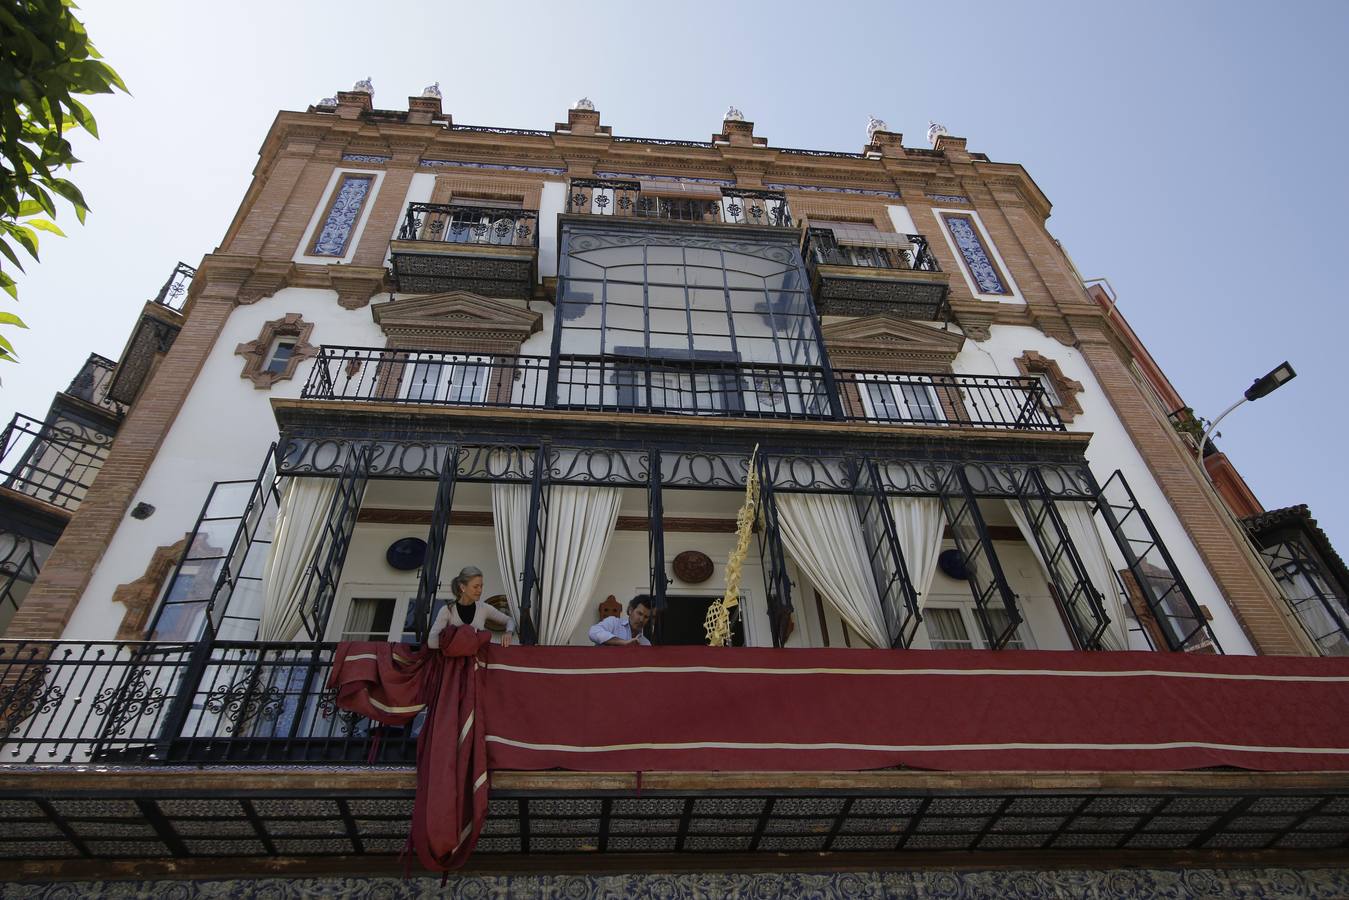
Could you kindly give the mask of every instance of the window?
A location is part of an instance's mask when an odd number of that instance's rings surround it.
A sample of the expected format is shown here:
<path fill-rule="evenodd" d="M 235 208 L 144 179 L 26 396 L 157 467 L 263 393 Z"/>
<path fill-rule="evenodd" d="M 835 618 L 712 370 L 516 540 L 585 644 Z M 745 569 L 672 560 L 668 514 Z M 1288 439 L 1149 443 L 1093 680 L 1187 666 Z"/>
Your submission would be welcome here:
<path fill-rule="evenodd" d="M 1058 393 L 1053 378 L 1047 373 L 1039 371 L 1036 375 L 1043 389 L 1046 402 L 1050 407 L 1058 407 L 1063 405 Z"/>
<path fill-rule="evenodd" d="M 652 642 L 656 645 L 673 645 L 706 646 L 707 642 L 705 622 L 707 612 L 713 603 L 720 602 L 717 597 L 667 595 L 665 608 L 655 613 L 652 631 Z M 743 606 L 736 606 L 731 613 L 732 646 L 744 647 L 744 628 L 740 610 Z"/>
<path fill-rule="evenodd" d="M 264 371 L 268 373 L 279 375 L 284 373 L 294 352 L 295 347 L 298 341 L 294 339 L 278 339 L 274 344 Z"/>
<path fill-rule="evenodd" d="M 469 405 L 482 403 L 485 398 L 490 369 L 490 357 L 437 353 L 411 354 L 405 365 L 400 397 L 415 402 L 430 402 Z"/>
<path fill-rule="evenodd" d="M 930 646 L 934 649 L 973 649 L 974 645 L 959 609 L 930 607 L 923 611 L 924 622 L 929 638 Z"/>
<path fill-rule="evenodd" d="M 869 374 L 863 375 L 864 383 L 863 401 L 869 418 L 888 421 L 941 423 L 946 420 L 931 379 L 923 376 Z"/>
<path fill-rule="evenodd" d="M 987 647 L 973 607 L 969 606 L 954 607 L 928 607 L 923 610 L 923 623 L 926 628 L 931 649 L 982 649 Z M 1024 620 L 1004 645 L 1004 649 L 1026 649 L 1035 645 L 1029 640 L 1029 629 Z M 991 607 L 985 611 L 994 630 L 1000 632 L 1009 624 L 1009 615 L 1004 609 Z"/>
<path fill-rule="evenodd" d="M 351 238 L 365 202 L 375 181 L 375 175 L 346 174 L 342 176 L 316 232 L 309 250 L 311 256 L 343 257 L 347 252 Z"/>
<path fill-rule="evenodd" d="M 340 641 L 389 641 L 411 643 L 416 642 L 415 617 L 415 597 L 408 595 L 387 595 L 383 596 L 353 596 L 349 602 L 341 630 L 334 640 Z M 428 623 L 434 619 L 434 614 Z"/>

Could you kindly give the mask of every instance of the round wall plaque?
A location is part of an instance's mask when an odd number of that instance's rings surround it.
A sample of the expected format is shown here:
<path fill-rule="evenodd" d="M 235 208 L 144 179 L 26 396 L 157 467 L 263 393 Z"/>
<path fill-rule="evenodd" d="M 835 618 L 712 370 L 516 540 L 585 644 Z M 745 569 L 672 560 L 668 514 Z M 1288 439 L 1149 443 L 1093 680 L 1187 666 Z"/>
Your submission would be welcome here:
<path fill-rule="evenodd" d="M 961 552 L 957 549 L 947 549 L 940 553 L 938 559 L 938 568 L 946 575 L 957 580 L 969 580 L 971 574 Z"/>
<path fill-rule="evenodd" d="M 702 583 L 711 577 L 714 566 L 712 560 L 705 553 L 695 550 L 687 550 L 676 555 L 673 561 L 672 568 L 675 576 L 684 583 L 695 584 Z"/>
<path fill-rule="evenodd" d="M 392 568 L 404 571 L 416 569 L 422 565 L 426 554 L 426 543 L 423 539 L 412 537 L 395 540 L 386 551 L 386 560 Z"/>

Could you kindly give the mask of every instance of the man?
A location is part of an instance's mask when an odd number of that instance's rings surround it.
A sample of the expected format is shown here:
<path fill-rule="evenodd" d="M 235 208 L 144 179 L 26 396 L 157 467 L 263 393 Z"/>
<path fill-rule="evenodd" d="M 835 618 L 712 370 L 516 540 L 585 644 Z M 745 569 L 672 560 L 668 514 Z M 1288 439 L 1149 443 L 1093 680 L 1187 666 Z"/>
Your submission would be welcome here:
<path fill-rule="evenodd" d="M 651 647 L 651 643 L 642 632 L 652 615 L 652 598 L 648 595 L 637 595 L 628 603 L 628 617 L 610 616 L 600 621 L 589 630 L 589 638 L 595 645 L 616 646 L 639 645 Z"/>

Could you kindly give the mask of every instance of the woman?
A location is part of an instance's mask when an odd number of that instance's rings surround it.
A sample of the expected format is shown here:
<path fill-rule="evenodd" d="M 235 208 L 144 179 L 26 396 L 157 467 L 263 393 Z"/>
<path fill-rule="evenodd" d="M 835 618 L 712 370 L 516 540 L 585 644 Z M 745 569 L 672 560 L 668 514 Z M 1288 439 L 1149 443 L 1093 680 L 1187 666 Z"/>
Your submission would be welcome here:
<path fill-rule="evenodd" d="M 440 637 L 448 625 L 468 625 L 478 630 L 485 630 L 489 621 L 505 627 L 505 632 L 502 637 L 502 646 L 508 646 L 517 626 L 513 620 L 480 599 L 483 589 L 483 573 L 476 567 L 466 565 L 449 584 L 455 601 L 441 608 L 431 628 L 428 640 L 429 645 L 435 647 L 439 645 Z"/>

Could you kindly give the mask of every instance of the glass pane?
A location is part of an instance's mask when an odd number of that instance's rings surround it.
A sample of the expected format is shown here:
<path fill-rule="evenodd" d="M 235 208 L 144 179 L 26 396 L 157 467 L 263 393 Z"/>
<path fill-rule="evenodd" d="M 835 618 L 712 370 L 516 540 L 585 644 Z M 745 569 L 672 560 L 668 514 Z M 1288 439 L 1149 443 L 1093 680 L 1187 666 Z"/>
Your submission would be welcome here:
<path fill-rule="evenodd" d="M 956 609 L 938 608 L 930 607 L 923 611 L 924 624 L 928 633 L 930 645 L 933 649 L 973 649 L 973 643 L 970 638 L 960 611 Z"/>

